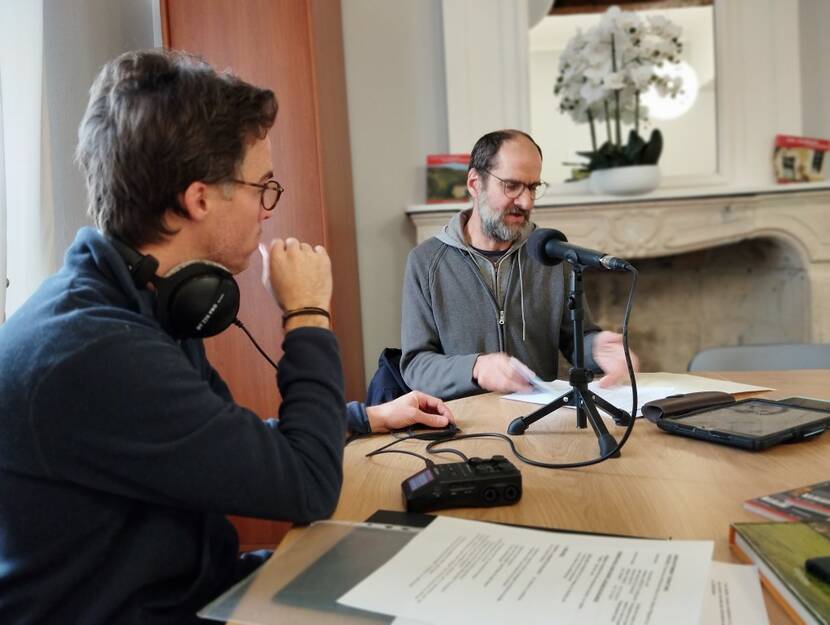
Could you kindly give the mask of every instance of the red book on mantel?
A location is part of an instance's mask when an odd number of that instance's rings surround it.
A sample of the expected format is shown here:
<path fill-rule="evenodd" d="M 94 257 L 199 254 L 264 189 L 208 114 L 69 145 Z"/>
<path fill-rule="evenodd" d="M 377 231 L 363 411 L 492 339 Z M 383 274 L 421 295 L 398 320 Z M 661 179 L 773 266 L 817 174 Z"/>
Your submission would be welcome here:
<path fill-rule="evenodd" d="M 427 203 L 464 202 L 467 198 L 466 180 L 470 154 L 433 154 L 427 156 Z"/>

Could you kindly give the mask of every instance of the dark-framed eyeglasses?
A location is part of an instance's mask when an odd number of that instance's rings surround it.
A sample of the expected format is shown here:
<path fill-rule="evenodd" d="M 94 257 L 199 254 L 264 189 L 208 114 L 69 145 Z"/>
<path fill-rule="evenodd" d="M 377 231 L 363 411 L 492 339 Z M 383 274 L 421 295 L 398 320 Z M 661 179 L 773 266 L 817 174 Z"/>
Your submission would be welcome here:
<path fill-rule="evenodd" d="M 275 179 L 270 179 L 264 183 L 255 183 L 237 179 L 232 179 L 231 182 L 261 189 L 261 207 L 267 211 L 273 210 L 281 197 L 285 190 L 283 186 Z"/>
<path fill-rule="evenodd" d="M 541 181 L 528 184 L 520 181 L 509 179 L 503 179 L 488 170 L 482 169 L 483 172 L 500 181 L 502 186 L 503 192 L 506 197 L 510 199 L 517 199 L 523 193 L 525 188 L 527 188 L 532 199 L 535 200 L 543 196 L 548 188 L 548 183 Z"/>

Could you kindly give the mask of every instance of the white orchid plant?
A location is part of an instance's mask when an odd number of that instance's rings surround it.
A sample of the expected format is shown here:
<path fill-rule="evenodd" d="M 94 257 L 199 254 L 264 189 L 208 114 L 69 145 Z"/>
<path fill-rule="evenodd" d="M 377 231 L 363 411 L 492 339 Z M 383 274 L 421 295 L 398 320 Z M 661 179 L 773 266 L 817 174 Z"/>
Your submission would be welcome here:
<path fill-rule="evenodd" d="M 667 65 L 679 63 L 683 47 L 680 39 L 681 28 L 663 16 L 650 16 L 644 21 L 638 13 L 621 10 L 613 5 L 603 15 L 599 23 L 584 33 L 580 30 L 571 38 L 561 56 L 554 93 L 559 99 L 559 112 L 570 115 L 575 122 L 590 124 L 592 151 L 577 153 L 589 159 L 587 164 L 579 164 L 584 174 L 593 170 L 627 165 L 656 164 L 662 151 L 662 136 L 659 130 L 653 129 L 648 143 L 639 136 L 640 123 L 648 120 L 648 110 L 641 102 L 641 95 L 653 86 L 662 97 L 675 97 L 682 92 L 682 79 L 661 73 Z M 607 140 L 598 148 L 596 125 L 605 122 Z M 627 143 L 623 145 L 621 128 L 623 124 L 632 126 Z"/>

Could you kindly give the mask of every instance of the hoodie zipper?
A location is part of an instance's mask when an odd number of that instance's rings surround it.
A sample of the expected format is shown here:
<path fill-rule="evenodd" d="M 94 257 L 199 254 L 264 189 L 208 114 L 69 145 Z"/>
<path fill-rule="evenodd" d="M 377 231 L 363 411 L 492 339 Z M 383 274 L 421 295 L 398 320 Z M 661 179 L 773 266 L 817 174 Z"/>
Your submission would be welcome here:
<path fill-rule="evenodd" d="M 502 301 L 504 306 L 499 311 L 499 316 L 498 320 L 501 346 L 502 351 L 507 352 L 506 335 L 505 327 L 506 325 L 506 310 L 508 301 L 508 297 L 512 284 L 516 259 L 511 259 L 509 266 L 509 273 L 506 282 Z M 498 278 L 501 265 L 506 259 L 504 256 L 499 262 L 495 269 L 495 286 L 498 291 Z M 517 253 L 514 250 L 513 254 Z"/>
<path fill-rule="evenodd" d="M 493 293 L 493 297 L 498 314 L 498 320 L 497 318 L 500 351 L 507 352 L 505 325 L 507 295 L 509 291 L 513 273 L 513 262 L 510 263 L 510 272 L 507 279 L 502 300 L 504 307 L 502 308 L 499 301 L 499 275 L 502 263 L 508 258 L 506 254 L 494 265 L 494 283 L 495 293 Z"/>
<path fill-rule="evenodd" d="M 499 351 L 506 351 L 506 335 L 505 331 L 506 317 L 506 306 L 502 309 L 495 293 L 486 285 L 475 260 L 468 255 L 467 259 L 473 266 L 474 272 L 481 285 L 490 295 L 494 305 L 497 315 L 497 327 L 499 342 Z M 505 286 L 504 303 L 507 304 L 507 294 L 509 293 L 512 281 L 514 263 L 510 262 L 510 272 Z M 506 259 L 504 256 L 494 267 L 494 285 L 497 293 L 498 291 L 498 279 L 500 266 Z M 467 253 L 472 255 L 472 252 Z"/>

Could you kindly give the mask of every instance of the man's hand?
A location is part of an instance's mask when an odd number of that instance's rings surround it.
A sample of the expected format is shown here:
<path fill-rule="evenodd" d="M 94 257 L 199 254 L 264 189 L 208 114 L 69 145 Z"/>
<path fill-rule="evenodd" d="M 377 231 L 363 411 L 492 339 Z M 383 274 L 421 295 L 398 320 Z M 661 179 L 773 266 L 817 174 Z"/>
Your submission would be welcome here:
<path fill-rule="evenodd" d="M 269 253 L 269 281 L 278 304 L 285 311 L 308 307 L 315 307 L 329 310 L 332 292 L 332 281 L 331 262 L 325 249 L 321 246 L 312 247 L 306 243 L 300 243 L 296 238 L 289 238 L 284 241 L 277 239 L 271 243 Z M 292 317 L 286 324 L 286 330 L 302 325 L 321 325 L 328 328 L 328 320 L 321 315 Z"/>
<path fill-rule="evenodd" d="M 503 393 L 518 392 L 526 392 L 532 390 L 531 385 L 510 362 L 510 357 L 505 353 L 504 352 L 481 355 L 477 358 L 473 370 L 473 378 L 482 389 Z"/>
<path fill-rule="evenodd" d="M 370 426 L 372 432 L 382 432 L 404 428 L 416 424 L 422 424 L 435 428 L 442 428 L 455 421 L 453 414 L 447 406 L 439 399 L 418 391 L 412 391 L 394 400 L 366 408 Z"/>
<path fill-rule="evenodd" d="M 623 349 L 622 335 L 608 331 L 601 331 L 596 336 L 593 342 L 592 351 L 593 359 L 601 368 L 605 374 L 599 381 L 599 386 L 606 387 L 623 382 L 629 377 Z M 630 352 L 632 364 L 634 371 L 639 371 L 639 360 L 634 352 Z"/>

